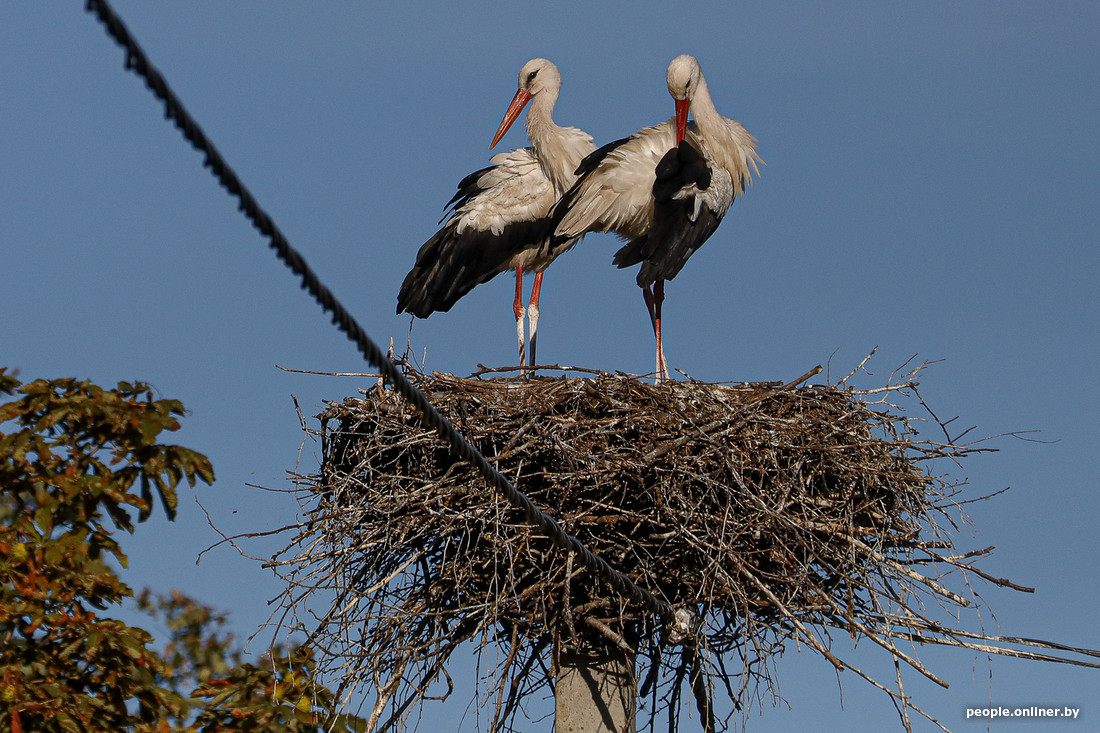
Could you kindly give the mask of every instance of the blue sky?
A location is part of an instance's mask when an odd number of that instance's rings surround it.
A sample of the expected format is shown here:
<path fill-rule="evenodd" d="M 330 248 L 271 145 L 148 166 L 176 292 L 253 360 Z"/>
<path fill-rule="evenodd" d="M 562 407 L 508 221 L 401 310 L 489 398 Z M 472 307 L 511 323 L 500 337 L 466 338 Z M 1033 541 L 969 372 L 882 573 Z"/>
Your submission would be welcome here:
<path fill-rule="evenodd" d="M 556 61 L 564 80 L 555 120 L 584 128 L 601 144 L 672 115 L 663 69 L 680 52 L 699 57 L 719 111 L 741 120 L 760 140 L 763 174 L 666 291 L 666 348 L 672 366 L 703 380 L 787 380 L 821 363 L 844 375 L 877 345 L 864 386 L 880 386 L 906 359 L 939 360 L 922 376 L 922 395 L 937 412 L 988 435 L 1036 429 L 1038 442 L 1004 439 L 952 472 L 980 494 L 1012 487 L 994 501 L 970 507 L 978 535 L 964 542 L 998 547 L 983 569 L 1038 588 L 1034 596 L 986 588 L 1000 631 L 1100 648 L 1095 622 L 1098 491 L 1097 340 L 1100 130 L 1100 6 L 1093 2 L 857 3 L 565 3 L 393 4 L 146 3 L 118 0 L 113 5 L 192 114 L 292 242 L 377 341 L 406 344 L 410 320 L 393 314 L 397 288 L 461 176 L 487 163 L 487 146 L 513 93 L 519 66 L 536 55 Z M 62 376 L 145 380 L 192 411 L 176 440 L 211 456 L 217 485 L 185 492 L 176 524 L 158 518 L 130 541 L 131 586 L 178 587 L 230 612 L 243 637 L 264 621 L 280 588 L 268 572 L 225 547 L 195 558 L 216 540 L 198 501 L 225 532 L 266 529 L 294 522 L 298 506 L 284 490 L 301 448 L 303 472 L 315 469 L 319 446 L 302 440 L 291 394 L 308 414 L 356 392 L 366 381 L 288 374 L 274 366 L 325 371 L 366 370 L 355 351 L 274 258 L 134 75 L 122 71 L 122 53 L 79 3 L 15 3 L 0 26 L 0 252 L 0 361 L 28 378 Z M 635 373 L 652 369 L 652 335 L 632 273 L 610 266 L 616 239 L 591 236 L 548 271 L 542 302 L 540 360 Z M 964 706 L 987 702 L 1077 705 L 1095 722 L 1098 672 L 926 649 L 921 657 L 952 685 L 945 692 L 911 676 L 906 688 L 956 732 L 985 728 L 963 717 Z M 791 647 L 776 667 L 787 705 L 759 710 L 749 729 L 879 731 L 898 726 L 887 697 L 848 674 L 838 682 L 820 656 Z M 430 368 L 462 374 L 515 361 L 510 278 L 502 276 L 465 297 L 451 312 L 414 323 L 411 345 Z M 427 709 L 426 723 L 455 719 L 465 700 Z M 878 650 L 861 645 L 853 658 L 891 674 Z M 501 146 L 526 144 L 518 124 Z"/>

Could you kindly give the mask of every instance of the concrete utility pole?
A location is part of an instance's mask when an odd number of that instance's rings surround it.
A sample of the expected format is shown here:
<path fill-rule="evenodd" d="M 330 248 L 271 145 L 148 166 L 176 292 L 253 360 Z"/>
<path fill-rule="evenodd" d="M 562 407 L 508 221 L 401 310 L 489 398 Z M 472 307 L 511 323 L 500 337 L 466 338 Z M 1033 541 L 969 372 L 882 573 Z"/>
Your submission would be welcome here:
<path fill-rule="evenodd" d="M 555 733 L 635 733 L 635 716 L 637 685 L 635 677 L 633 656 L 618 648 L 605 648 L 601 645 L 597 648 L 590 647 L 580 650 L 565 651 L 559 646 L 556 651 L 557 665 L 555 696 Z"/>

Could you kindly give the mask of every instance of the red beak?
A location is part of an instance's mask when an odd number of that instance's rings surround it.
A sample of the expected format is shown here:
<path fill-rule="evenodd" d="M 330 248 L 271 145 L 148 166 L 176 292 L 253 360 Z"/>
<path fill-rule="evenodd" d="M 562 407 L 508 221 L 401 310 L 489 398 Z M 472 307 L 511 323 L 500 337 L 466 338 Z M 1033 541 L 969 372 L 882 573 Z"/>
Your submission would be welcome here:
<path fill-rule="evenodd" d="M 690 99 L 685 99 L 681 100 L 675 100 L 676 124 L 676 140 L 677 146 L 686 136 L 688 121 L 688 116 L 690 104 Z"/>
<path fill-rule="evenodd" d="M 532 97 L 531 93 L 523 89 L 518 89 L 509 106 L 499 127 L 490 145 L 490 150 L 497 144 L 517 118 L 525 106 Z"/>

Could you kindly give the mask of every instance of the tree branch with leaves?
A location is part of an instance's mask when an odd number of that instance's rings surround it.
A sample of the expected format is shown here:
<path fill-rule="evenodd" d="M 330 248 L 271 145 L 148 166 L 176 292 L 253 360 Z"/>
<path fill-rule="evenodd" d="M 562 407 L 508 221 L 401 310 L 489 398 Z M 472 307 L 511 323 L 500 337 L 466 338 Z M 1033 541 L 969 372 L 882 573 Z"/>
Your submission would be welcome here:
<path fill-rule="evenodd" d="M 159 442 L 164 434 L 177 430 L 185 407 L 177 400 L 157 399 L 148 384 L 121 382 L 113 390 L 75 379 L 38 380 L 25 384 L 0 367 L 0 411 L 0 733 L 32 731 L 282 731 L 357 730 L 357 718 L 335 715 L 331 692 L 313 682 L 312 654 L 307 648 L 273 649 L 257 663 L 247 662 L 223 629 L 227 617 L 177 592 L 159 596 L 147 591 L 138 596 L 138 608 L 163 619 L 170 636 L 163 651 L 155 649 L 153 634 L 107 615 L 135 595 L 108 561 L 112 558 L 124 569 L 128 562 L 119 540 L 147 519 L 158 502 L 170 520 L 175 519 L 180 484 L 214 483 L 214 471 L 207 457 L 188 448 Z"/>

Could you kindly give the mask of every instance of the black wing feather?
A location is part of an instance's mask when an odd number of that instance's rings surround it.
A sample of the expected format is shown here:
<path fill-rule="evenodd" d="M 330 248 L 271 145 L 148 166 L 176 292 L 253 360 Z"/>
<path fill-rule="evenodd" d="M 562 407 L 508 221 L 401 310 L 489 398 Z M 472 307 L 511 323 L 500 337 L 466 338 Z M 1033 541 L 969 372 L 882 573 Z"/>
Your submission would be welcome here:
<path fill-rule="evenodd" d="M 533 243 L 544 241 L 549 234 L 549 217 L 531 221 L 516 222 L 504 228 L 499 235 L 490 231 L 468 229 L 460 235 L 456 235 L 456 223 L 451 223 L 441 229 L 422 246 L 418 252 L 415 265 L 405 278 L 400 289 L 397 302 L 397 312 L 406 311 L 422 319 L 437 311 L 446 312 L 462 297 L 478 285 L 488 281 L 508 268 L 513 256 Z"/>
<path fill-rule="evenodd" d="M 583 158 L 575 171 L 575 175 L 581 178 L 595 169 L 609 153 L 629 141 L 634 136 L 629 136 L 609 142 L 597 149 Z"/>
<path fill-rule="evenodd" d="M 656 178 L 653 188 L 655 202 L 654 223 L 647 235 L 630 241 L 616 252 L 613 262 L 619 269 L 642 263 L 636 280 L 640 287 L 652 286 L 658 280 L 671 280 L 676 276 L 693 253 L 714 233 L 723 218 L 704 206 L 693 220 L 695 197 L 675 199 L 674 194 L 693 184 L 700 190 L 706 190 L 711 184 L 711 172 L 702 154 L 685 139 L 664 155 L 656 168 Z"/>

